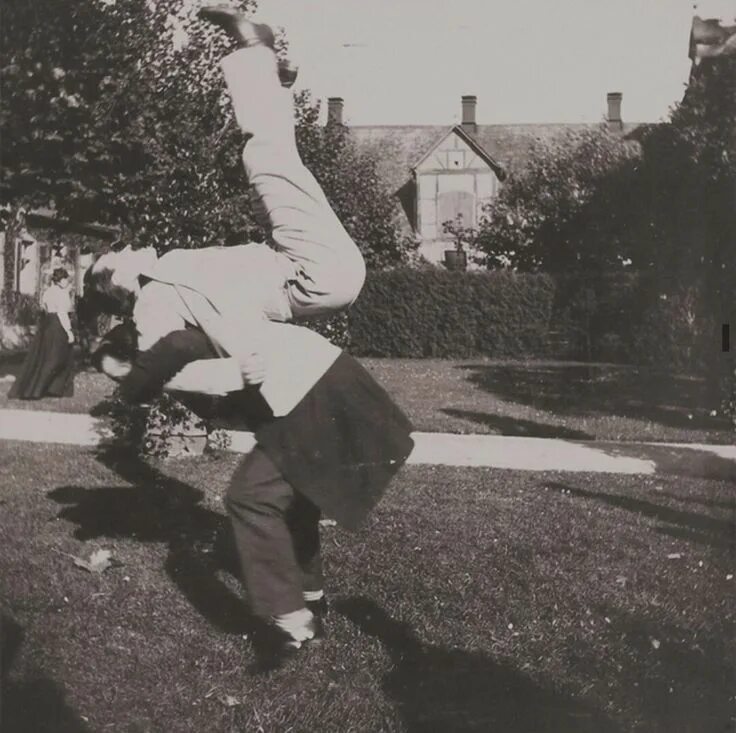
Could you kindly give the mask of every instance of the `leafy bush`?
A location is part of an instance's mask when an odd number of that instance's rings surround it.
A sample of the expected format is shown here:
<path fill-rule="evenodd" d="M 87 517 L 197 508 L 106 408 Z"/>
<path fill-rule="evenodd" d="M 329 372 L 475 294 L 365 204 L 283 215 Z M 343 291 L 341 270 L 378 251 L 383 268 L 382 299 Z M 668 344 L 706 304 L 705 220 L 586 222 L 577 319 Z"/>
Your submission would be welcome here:
<path fill-rule="evenodd" d="M 350 345 L 351 341 L 350 337 L 348 313 L 345 310 L 331 317 L 311 319 L 299 322 L 299 324 L 315 331 L 326 338 L 332 343 L 342 349 L 347 349 Z"/>
<path fill-rule="evenodd" d="M 630 196 L 630 178 L 637 165 L 639 154 L 637 148 L 602 126 L 598 129 L 567 133 L 561 138 L 535 144 L 526 167 L 512 173 L 495 199 L 486 206 L 474 244 L 482 252 L 481 261 L 491 267 L 501 267 L 510 264 L 522 271 L 541 271 L 557 273 L 590 267 L 619 268 L 634 246 L 628 235 Z"/>
<path fill-rule="evenodd" d="M 657 302 L 644 313 L 639 324 L 634 325 L 634 349 L 640 363 L 662 366 L 679 371 L 695 372 L 702 371 L 706 364 L 704 358 L 707 351 L 707 343 L 712 339 L 713 329 L 712 320 L 700 312 L 698 307 L 700 299 L 694 288 L 669 294 L 662 294 Z"/>
<path fill-rule="evenodd" d="M 0 295 L 0 319 L 3 323 L 15 325 L 27 328 L 36 324 L 43 310 L 34 296 L 13 291 L 3 291 Z"/>
<path fill-rule="evenodd" d="M 349 312 L 349 320 L 352 351 L 358 355 L 406 357 L 464 357 L 476 355 L 499 357 L 523 357 L 544 353 L 550 321 L 554 290 L 554 281 L 546 275 L 519 275 L 508 272 L 451 272 L 433 268 L 421 269 L 400 269 L 370 273 L 361 295 Z"/>
<path fill-rule="evenodd" d="M 556 287 L 553 314 L 554 329 L 562 334 L 568 346 L 567 352 L 558 355 L 578 359 L 589 359 L 599 361 L 626 362 L 636 361 L 633 331 L 639 322 L 646 303 L 651 300 L 651 284 L 638 274 L 622 272 L 605 274 L 582 272 L 555 276 Z"/>
<path fill-rule="evenodd" d="M 135 453 L 160 458 L 167 458 L 171 453 L 173 440 L 182 435 L 207 434 L 207 449 L 222 450 L 229 446 L 230 438 L 224 431 L 213 429 L 209 420 L 198 417 L 189 408 L 168 394 L 163 395 L 150 405 L 132 405 L 125 402 L 120 398 L 116 390 L 110 398 L 97 413 L 109 416 L 114 442 L 117 448 L 131 451 Z M 211 398 L 201 397 L 205 402 Z M 196 401 L 197 397 L 192 397 L 192 402 Z"/>

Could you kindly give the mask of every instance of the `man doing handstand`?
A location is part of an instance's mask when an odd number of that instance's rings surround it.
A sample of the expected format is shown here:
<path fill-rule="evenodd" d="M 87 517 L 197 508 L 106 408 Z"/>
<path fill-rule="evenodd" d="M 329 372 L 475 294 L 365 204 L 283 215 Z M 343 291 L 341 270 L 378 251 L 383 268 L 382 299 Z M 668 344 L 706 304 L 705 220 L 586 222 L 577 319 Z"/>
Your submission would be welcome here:
<path fill-rule="evenodd" d="M 97 302 L 96 309 L 134 317 L 141 351 L 147 349 L 163 336 L 188 324 L 208 329 L 199 317 L 212 306 L 223 318 L 238 326 L 244 340 L 254 347 L 250 326 L 263 318 L 286 321 L 333 313 L 350 305 L 357 298 L 365 278 L 365 263 L 358 247 L 341 224 L 316 180 L 303 164 L 296 148 L 292 95 L 280 79 L 272 31 L 266 26 L 248 21 L 243 14 L 223 5 L 200 10 L 200 17 L 221 27 L 240 47 L 221 61 L 236 119 L 247 140 L 242 157 L 248 181 L 265 211 L 270 235 L 270 243 L 171 251 L 158 258 L 152 248 L 107 253 L 98 259 L 85 277 L 85 297 Z M 225 348 L 211 332 L 214 342 Z"/>

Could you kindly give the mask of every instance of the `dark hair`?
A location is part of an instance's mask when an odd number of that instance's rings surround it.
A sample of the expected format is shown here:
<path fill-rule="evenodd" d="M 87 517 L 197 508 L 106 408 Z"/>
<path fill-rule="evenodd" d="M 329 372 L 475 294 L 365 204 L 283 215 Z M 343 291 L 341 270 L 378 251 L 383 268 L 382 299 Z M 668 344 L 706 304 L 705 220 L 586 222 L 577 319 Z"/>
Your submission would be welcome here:
<path fill-rule="evenodd" d="M 51 276 L 51 281 L 55 284 L 66 278 L 69 278 L 69 274 L 67 270 L 63 268 L 59 267 L 54 269 Z"/>
<path fill-rule="evenodd" d="M 114 327 L 103 336 L 100 344 L 91 357 L 91 364 L 100 371 L 103 357 L 110 356 L 122 361 L 133 361 L 137 351 L 137 333 L 133 321 L 126 321 Z"/>
<path fill-rule="evenodd" d="M 90 313 L 100 314 L 105 313 L 114 315 L 125 316 L 132 313 L 135 303 L 135 294 L 122 287 L 112 283 L 113 269 L 105 268 L 94 271 L 92 266 L 86 270 L 83 280 L 84 296 Z"/>

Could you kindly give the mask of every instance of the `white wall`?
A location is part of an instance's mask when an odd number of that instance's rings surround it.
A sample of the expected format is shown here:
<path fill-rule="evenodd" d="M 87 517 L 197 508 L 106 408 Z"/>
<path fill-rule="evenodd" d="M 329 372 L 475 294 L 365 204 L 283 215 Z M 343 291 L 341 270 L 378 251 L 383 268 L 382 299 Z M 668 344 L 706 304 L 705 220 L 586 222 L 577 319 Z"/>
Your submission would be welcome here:
<path fill-rule="evenodd" d="M 21 241 L 18 243 L 17 254 L 18 259 L 16 265 L 20 267 L 18 288 L 18 292 L 30 295 L 35 295 L 37 291 L 39 268 L 39 260 L 40 248 L 37 242 L 28 243 Z"/>

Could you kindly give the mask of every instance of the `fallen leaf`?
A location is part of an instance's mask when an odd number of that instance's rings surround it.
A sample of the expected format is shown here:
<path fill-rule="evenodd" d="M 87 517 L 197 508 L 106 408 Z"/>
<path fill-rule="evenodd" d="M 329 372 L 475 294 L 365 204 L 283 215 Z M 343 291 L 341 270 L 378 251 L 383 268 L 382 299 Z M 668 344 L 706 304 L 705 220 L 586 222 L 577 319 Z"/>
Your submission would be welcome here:
<path fill-rule="evenodd" d="M 223 695 L 218 697 L 218 701 L 222 704 L 227 707 L 233 707 L 238 706 L 241 704 L 239 700 L 233 696 L 229 695 Z"/>
<path fill-rule="evenodd" d="M 656 639 L 651 639 L 651 643 L 653 648 L 656 650 L 660 648 L 660 641 Z"/>
<path fill-rule="evenodd" d="M 627 579 L 625 576 L 618 576 L 616 579 L 616 583 L 622 586 L 625 586 Z"/>
<path fill-rule="evenodd" d="M 111 561 L 112 553 L 107 550 L 97 550 L 90 555 L 89 560 L 84 560 L 74 556 L 74 564 L 92 573 L 102 573 L 112 565 Z"/>

